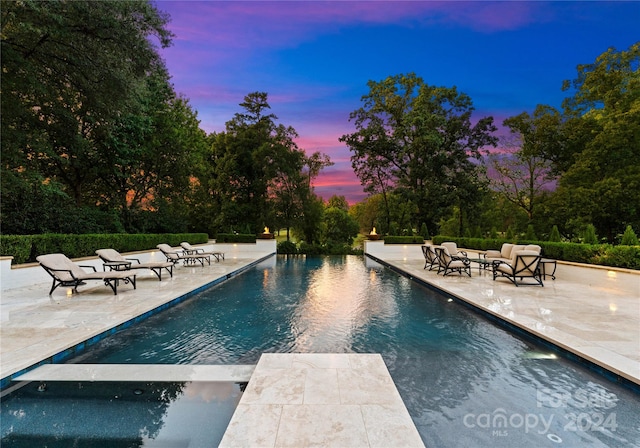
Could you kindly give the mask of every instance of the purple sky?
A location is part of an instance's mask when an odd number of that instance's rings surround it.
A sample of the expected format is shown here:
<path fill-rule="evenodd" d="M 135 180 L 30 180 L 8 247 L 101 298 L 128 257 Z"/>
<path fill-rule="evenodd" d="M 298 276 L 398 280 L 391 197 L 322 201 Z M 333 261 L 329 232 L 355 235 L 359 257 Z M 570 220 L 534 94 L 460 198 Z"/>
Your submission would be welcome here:
<path fill-rule="evenodd" d="M 335 165 L 325 170 L 316 182 L 316 193 L 327 199 L 334 194 L 346 196 L 350 202 L 362 200 L 365 195 L 351 167 L 349 150 L 337 138 L 355 129 L 348 119 L 349 113 L 361 106 L 360 98 L 367 93 L 366 82 L 413 71 L 429 85 L 456 87 L 472 98 L 478 117 L 492 115 L 497 123 L 510 116 L 534 109 L 538 103 L 559 107 L 566 93 L 561 91 L 562 80 L 575 78 L 577 65 L 591 63 L 611 46 L 623 51 L 639 40 L 640 2 L 447 1 L 443 2 L 402 1 L 231 1 L 205 0 L 200 1 L 156 1 L 157 7 L 171 15 L 170 28 L 176 36 L 170 48 L 161 50 L 171 74 L 176 91 L 189 99 L 207 133 L 223 131 L 228 120 L 241 110 L 239 104 L 249 92 L 267 91 L 272 111 L 282 124 L 294 127 L 300 135 L 298 145 L 309 153 L 320 151 L 329 155 Z"/>

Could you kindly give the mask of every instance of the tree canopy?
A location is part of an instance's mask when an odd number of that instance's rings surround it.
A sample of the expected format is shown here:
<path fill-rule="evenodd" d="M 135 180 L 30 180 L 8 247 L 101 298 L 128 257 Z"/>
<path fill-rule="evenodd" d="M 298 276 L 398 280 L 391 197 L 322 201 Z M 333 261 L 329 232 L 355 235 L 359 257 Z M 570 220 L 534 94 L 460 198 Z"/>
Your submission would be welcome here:
<path fill-rule="evenodd" d="M 565 134 L 569 141 L 568 150 L 573 162 L 565 167 L 559 182 L 558 200 L 567 203 L 567 218 L 574 227 L 582 227 L 586 224 L 594 224 L 598 234 L 606 236 L 611 242 L 628 224 L 640 229 L 640 43 L 636 43 L 624 52 L 611 48 L 598 57 L 594 63 L 579 65 L 577 78 L 571 82 L 565 81 L 564 90 L 574 89 L 573 95 L 567 98 L 563 105 L 566 117 Z"/>
<path fill-rule="evenodd" d="M 469 212 L 476 203 L 483 186 L 481 182 L 481 149 L 495 145 L 497 139 L 491 134 L 496 130 L 492 117 L 479 118 L 473 125 L 472 115 L 474 110 L 470 97 L 454 88 L 430 86 L 413 73 L 388 77 L 381 82 L 368 81 L 369 93 L 362 97 L 363 106 L 351 113 L 350 120 L 354 122 L 356 132 L 342 136 L 339 140 L 346 143 L 353 154 L 351 158 L 353 169 L 367 191 L 386 195 L 392 190 L 416 206 L 416 211 L 411 220 L 415 223 L 425 222 L 429 228 L 437 228 L 437 224 L 453 204 Z"/>
<path fill-rule="evenodd" d="M 64 224 L 65 216 L 54 216 L 57 210 L 64 211 L 90 206 L 94 211 L 99 201 L 102 181 L 114 177 L 121 165 L 109 165 L 102 150 L 108 141 L 115 142 L 117 133 L 122 137 L 123 120 L 127 120 L 131 132 L 149 126 L 141 105 L 149 90 L 148 77 L 165 70 L 157 52 L 157 44 L 167 47 L 171 42 L 171 34 L 166 28 L 168 17 L 156 9 L 149 1 L 137 0 L 123 2 L 57 1 L 45 2 L 26 0 L 18 2 L 2 1 L 2 32 L 1 37 L 2 67 L 1 88 L 2 94 L 1 127 L 3 228 L 18 233 L 37 232 L 44 223 L 35 223 L 40 213 Z M 34 206 L 30 211 L 34 216 L 20 216 L 20 198 Z M 108 217 L 96 218 L 100 221 L 112 221 Z M 125 151 L 136 150 L 128 146 Z"/>

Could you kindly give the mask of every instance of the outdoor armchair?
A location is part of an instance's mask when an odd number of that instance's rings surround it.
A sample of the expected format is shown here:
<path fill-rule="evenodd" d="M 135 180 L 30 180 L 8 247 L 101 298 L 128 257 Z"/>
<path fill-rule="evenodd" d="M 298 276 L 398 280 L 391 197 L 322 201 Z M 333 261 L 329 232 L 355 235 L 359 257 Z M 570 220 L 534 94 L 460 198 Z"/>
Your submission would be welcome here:
<path fill-rule="evenodd" d="M 440 246 L 427 245 L 423 245 L 422 248 L 423 255 L 425 259 L 425 263 L 424 268 L 425 269 L 429 268 L 429 271 L 439 269 L 439 260 L 435 248 Z"/>
<path fill-rule="evenodd" d="M 493 266 L 493 277 L 494 281 L 499 277 L 505 277 L 517 286 L 520 285 L 538 285 L 543 286 L 542 277 L 538 268 L 541 257 L 538 251 L 532 250 L 521 250 L 512 253 L 512 258 L 510 262 L 495 260 Z M 524 279 L 531 279 L 536 283 L 525 282 Z"/>
<path fill-rule="evenodd" d="M 36 259 L 45 270 L 53 279 L 53 283 L 48 295 L 51 295 L 58 286 L 73 287 L 74 292 L 77 292 L 77 287 L 86 284 L 84 280 L 101 280 L 117 294 L 117 287 L 120 280 L 122 280 L 126 283 L 131 283 L 136 289 L 136 275 L 129 271 L 121 271 L 97 272 L 93 266 L 82 266 L 75 263 L 63 254 L 57 253 L 52 254 L 40 255 Z M 94 270 L 87 272 L 83 268 L 90 268 Z"/>
<path fill-rule="evenodd" d="M 467 257 L 467 253 L 466 251 L 462 251 L 457 248 L 457 244 L 454 242 L 443 242 L 440 246 L 447 248 L 448 252 L 452 257 L 456 257 L 458 256 L 463 257 Z"/>
<path fill-rule="evenodd" d="M 465 256 L 452 256 L 446 246 L 435 247 L 435 251 L 437 255 L 439 266 L 438 273 L 443 273 L 443 277 L 452 272 L 457 272 L 460 274 L 465 273 L 471 278 L 471 261 Z"/>

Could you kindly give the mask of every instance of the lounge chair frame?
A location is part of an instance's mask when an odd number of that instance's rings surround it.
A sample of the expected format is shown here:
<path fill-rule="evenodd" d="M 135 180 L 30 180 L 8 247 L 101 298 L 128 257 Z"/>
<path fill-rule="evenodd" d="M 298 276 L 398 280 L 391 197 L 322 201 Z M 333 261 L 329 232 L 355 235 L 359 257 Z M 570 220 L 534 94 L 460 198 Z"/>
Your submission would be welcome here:
<path fill-rule="evenodd" d="M 197 248 L 193 246 L 187 242 L 181 242 L 180 245 L 184 251 L 184 253 L 189 255 L 193 254 L 198 255 L 209 255 L 215 257 L 216 261 L 219 262 L 225 259 L 225 253 L 217 251 L 206 251 L 202 248 Z"/>
<path fill-rule="evenodd" d="M 211 262 L 210 255 L 208 254 L 188 254 L 183 250 L 177 250 L 166 244 L 160 244 L 156 247 L 163 253 L 167 260 L 175 265 L 182 261 L 185 266 L 189 264 L 194 264 L 198 261 L 204 267 L 205 260 L 210 266 Z"/>
<path fill-rule="evenodd" d="M 425 264 L 423 269 L 429 268 L 429 271 L 434 270 L 439 268 L 439 260 L 434 247 L 430 245 L 423 245 L 422 248 L 423 255 L 425 259 Z"/>

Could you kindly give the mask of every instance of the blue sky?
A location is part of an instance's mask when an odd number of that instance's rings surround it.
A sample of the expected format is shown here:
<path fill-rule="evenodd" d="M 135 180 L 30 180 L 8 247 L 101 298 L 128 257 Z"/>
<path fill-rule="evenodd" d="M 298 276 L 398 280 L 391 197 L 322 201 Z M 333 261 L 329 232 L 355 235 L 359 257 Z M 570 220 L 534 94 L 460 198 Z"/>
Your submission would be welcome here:
<path fill-rule="evenodd" d="M 156 1 L 157 7 L 171 16 L 169 27 L 176 36 L 171 48 L 160 50 L 170 71 L 176 91 L 188 98 L 206 132 L 223 131 L 226 122 L 242 109 L 239 105 L 247 93 L 258 91 L 267 92 L 272 110 L 282 124 L 294 127 L 300 135 L 298 145 L 309 153 L 319 151 L 329 155 L 336 165 L 325 170 L 315 184 L 316 192 L 327 200 L 332 194 L 345 195 L 350 202 L 362 200 L 365 195 L 351 168 L 349 149 L 338 141 L 339 136 L 355 131 L 348 119 L 349 113 L 361 106 L 360 99 L 367 91 L 367 80 L 379 81 L 389 76 L 414 72 L 430 85 L 456 87 L 471 97 L 478 117 L 491 115 L 499 125 L 505 118 L 534 109 L 538 103 L 559 107 L 567 93 L 561 90 L 563 80 L 576 78 L 578 64 L 589 64 L 610 47 L 625 50 L 640 39 L 640 2 L 445 1 L 441 2 L 403 1 L 231 1 L 203 0 L 199 1 Z"/>

